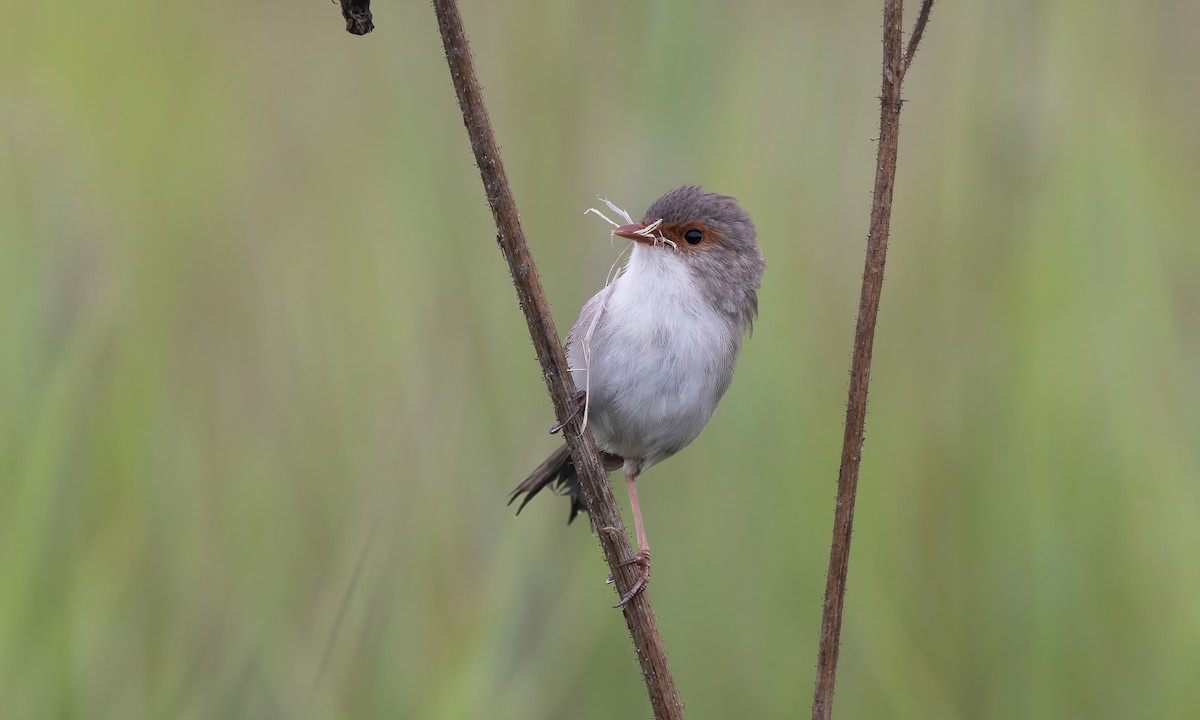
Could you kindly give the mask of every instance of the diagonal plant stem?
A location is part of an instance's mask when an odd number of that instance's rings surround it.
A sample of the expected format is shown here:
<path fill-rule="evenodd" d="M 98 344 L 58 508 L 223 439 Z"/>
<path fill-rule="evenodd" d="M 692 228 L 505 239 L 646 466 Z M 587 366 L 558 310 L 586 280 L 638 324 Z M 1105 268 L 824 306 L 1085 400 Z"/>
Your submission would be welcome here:
<path fill-rule="evenodd" d="M 902 40 L 903 13 L 902 0 L 884 0 L 884 20 L 880 132 L 870 225 L 852 358 L 845 426 L 838 481 L 838 489 L 822 620 L 812 712 L 812 720 L 829 720 L 832 711 L 855 503 L 863 443 L 874 334 L 882 289 L 897 161 L 902 82 L 924 32 L 933 0 L 924 0 L 906 52 Z"/>
<path fill-rule="evenodd" d="M 634 565 L 622 566 L 622 560 L 633 556 L 618 509 L 590 432 L 583 432 L 578 415 L 574 413 L 576 395 L 564 352 L 519 217 L 484 101 L 456 0 L 432 0 L 456 94 L 497 229 L 497 241 L 508 265 L 553 404 L 575 463 L 591 523 L 595 529 L 620 597 L 632 586 L 639 572 Z M 683 720 L 683 712 L 648 595 L 643 591 L 622 607 L 639 660 L 654 714 L 658 720 Z"/>

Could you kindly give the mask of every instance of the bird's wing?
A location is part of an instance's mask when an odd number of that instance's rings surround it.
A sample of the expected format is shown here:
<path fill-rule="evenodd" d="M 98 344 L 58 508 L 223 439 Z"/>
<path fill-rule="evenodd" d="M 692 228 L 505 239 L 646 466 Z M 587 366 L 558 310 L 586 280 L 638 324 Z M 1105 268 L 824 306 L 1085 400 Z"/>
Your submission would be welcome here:
<path fill-rule="evenodd" d="M 588 384 L 588 377 L 587 368 L 589 364 L 589 358 L 585 357 L 584 346 L 585 341 L 590 341 L 589 332 L 593 330 L 593 322 L 598 326 L 602 320 L 599 317 L 607 294 L 612 286 L 606 286 L 586 303 L 568 334 L 565 344 L 565 350 L 572 377 L 577 389 L 584 391 Z"/>
<path fill-rule="evenodd" d="M 565 349 L 569 357 L 573 354 L 581 352 L 580 344 L 587 335 L 600 310 L 605 295 L 609 287 L 605 287 L 588 301 L 583 307 L 578 318 L 568 333 L 565 344 Z"/>

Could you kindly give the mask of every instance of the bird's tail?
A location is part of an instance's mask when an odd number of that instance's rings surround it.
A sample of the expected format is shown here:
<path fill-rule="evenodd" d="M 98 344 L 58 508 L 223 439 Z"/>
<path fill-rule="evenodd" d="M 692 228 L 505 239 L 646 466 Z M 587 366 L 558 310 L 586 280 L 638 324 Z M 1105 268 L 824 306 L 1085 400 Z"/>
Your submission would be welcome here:
<path fill-rule="evenodd" d="M 586 511 L 576 471 L 568 446 L 564 444 L 557 449 L 520 484 L 514 490 L 509 499 L 509 505 L 523 494 L 524 497 L 517 510 L 518 515 L 526 504 L 544 488 L 551 485 L 558 494 L 570 496 L 570 504 L 569 525 L 581 511 Z"/>

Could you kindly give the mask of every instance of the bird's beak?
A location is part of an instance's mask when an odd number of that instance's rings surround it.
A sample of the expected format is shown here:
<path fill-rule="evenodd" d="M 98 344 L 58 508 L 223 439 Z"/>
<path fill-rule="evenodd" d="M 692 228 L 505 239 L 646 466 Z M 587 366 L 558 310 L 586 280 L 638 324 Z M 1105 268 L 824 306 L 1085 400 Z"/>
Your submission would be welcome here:
<path fill-rule="evenodd" d="M 635 223 L 617 227 L 612 231 L 612 235 L 621 237 L 646 244 L 654 244 L 653 238 L 641 233 L 647 226 L 643 223 Z"/>

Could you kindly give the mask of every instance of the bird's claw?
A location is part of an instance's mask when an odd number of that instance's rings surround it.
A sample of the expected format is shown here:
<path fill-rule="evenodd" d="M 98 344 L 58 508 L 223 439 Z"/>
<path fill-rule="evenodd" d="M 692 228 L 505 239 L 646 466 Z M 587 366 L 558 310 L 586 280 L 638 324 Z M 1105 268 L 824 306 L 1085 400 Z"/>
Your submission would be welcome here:
<path fill-rule="evenodd" d="M 616 536 L 624 534 L 617 528 L 610 526 L 606 526 L 601 528 L 599 532 L 604 533 L 612 538 L 616 538 Z M 604 582 L 606 584 L 612 584 L 612 572 L 609 573 Z M 619 563 L 623 565 L 625 563 Z"/>
<path fill-rule="evenodd" d="M 549 433 L 553 435 L 559 432 L 577 415 L 586 407 L 586 392 L 583 390 L 579 390 L 574 399 L 577 407 L 565 418 L 560 422 L 555 424 L 550 428 Z"/>
<path fill-rule="evenodd" d="M 622 534 L 621 530 L 613 526 L 605 526 L 599 529 L 611 537 L 614 537 Z M 615 581 L 611 572 L 610 573 L 605 580 L 605 584 L 611 584 Z"/>
<path fill-rule="evenodd" d="M 650 575 L 650 556 L 647 550 L 636 554 L 631 558 L 619 564 L 623 567 L 636 564 L 640 567 L 639 576 L 632 586 L 620 599 L 614 608 L 619 608 L 625 605 L 637 595 L 644 590 L 649 581 Z M 612 582 L 612 575 L 610 574 L 607 584 Z"/>

